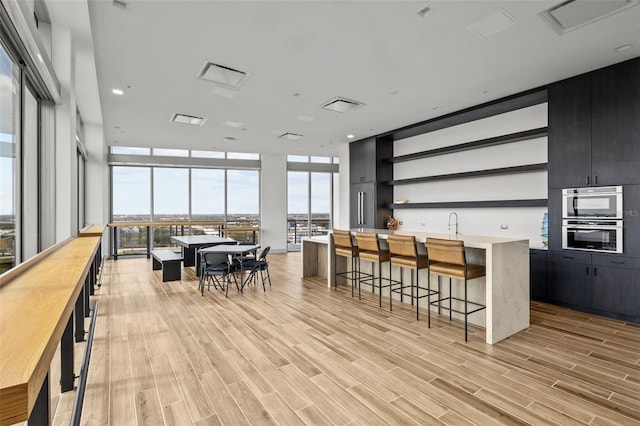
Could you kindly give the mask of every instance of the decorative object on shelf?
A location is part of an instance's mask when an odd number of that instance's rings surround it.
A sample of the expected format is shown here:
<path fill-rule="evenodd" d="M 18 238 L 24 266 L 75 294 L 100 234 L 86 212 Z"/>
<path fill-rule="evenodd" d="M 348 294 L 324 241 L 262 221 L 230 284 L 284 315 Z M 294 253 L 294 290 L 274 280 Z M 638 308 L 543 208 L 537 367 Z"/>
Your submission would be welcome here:
<path fill-rule="evenodd" d="M 397 230 L 399 224 L 397 219 L 392 216 L 388 216 L 387 225 L 387 229 L 390 230 Z"/>
<path fill-rule="evenodd" d="M 548 247 L 548 212 L 545 212 L 543 215 L 541 230 L 542 243 L 544 247 Z"/>
<path fill-rule="evenodd" d="M 408 200 L 396 200 L 395 199 L 394 204 L 404 204 L 408 203 Z"/>

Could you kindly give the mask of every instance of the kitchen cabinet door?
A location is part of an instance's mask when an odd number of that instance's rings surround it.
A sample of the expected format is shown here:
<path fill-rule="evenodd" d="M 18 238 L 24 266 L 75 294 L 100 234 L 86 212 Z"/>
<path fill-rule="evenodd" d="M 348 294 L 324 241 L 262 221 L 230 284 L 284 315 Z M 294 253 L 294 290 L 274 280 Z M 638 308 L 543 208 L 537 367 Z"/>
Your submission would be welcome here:
<path fill-rule="evenodd" d="M 596 71 L 592 73 L 592 177 L 594 185 L 640 184 L 640 58 L 632 60 Z"/>
<path fill-rule="evenodd" d="M 534 250 L 530 250 L 530 299 L 535 300 L 544 301 L 547 297 L 546 293 L 547 281 L 547 252 L 544 250 Z"/>
<path fill-rule="evenodd" d="M 591 186 L 591 74 L 586 74 L 552 84 L 548 90 L 548 182 L 549 188 L 563 188 Z"/>
<path fill-rule="evenodd" d="M 375 138 L 369 138 L 364 140 L 351 143 L 349 146 L 350 183 L 376 182 L 376 142 Z"/>
<path fill-rule="evenodd" d="M 372 182 L 367 183 L 357 184 L 351 184 L 350 191 L 350 218 L 351 228 L 376 228 L 376 189 L 377 185 Z"/>
<path fill-rule="evenodd" d="M 547 293 L 547 297 L 549 301 L 564 305 L 585 308 L 590 308 L 592 299 L 591 290 L 591 276 L 592 274 L 589 254 L 579 253 L 573 254 L 564 250 L 556 253 L 549 253 L 547 264 L 548 272 Z"/>
<path fill-rule="evenodd" d="M 592 308 L 629 319 L 635 322 L 640 322 L 640 271 L 629 267 L 595 266 L 593 266 L 592 289 Z"/>

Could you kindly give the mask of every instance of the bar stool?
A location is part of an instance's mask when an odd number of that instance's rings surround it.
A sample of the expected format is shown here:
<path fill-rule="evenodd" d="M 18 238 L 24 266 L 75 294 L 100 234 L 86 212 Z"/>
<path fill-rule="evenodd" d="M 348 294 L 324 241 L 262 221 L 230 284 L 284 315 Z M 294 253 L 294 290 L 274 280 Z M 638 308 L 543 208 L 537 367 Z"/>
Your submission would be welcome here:
<path fill-rule="evenodd" d="M 375 286 L 375 275 L 373 262 L 378 263 L 378 287 L 380 295 L 379 296 L 379 306 L 382 307 L 382 288 L 390 287 L 391 285 L 390 278 L 382 278 L 382 262 L 390 262 L 390 253 L 387 247 L 381 247 L 377 233 L 357 232 L 356 237 L 357 242 L 360 252 L 360 257 L 365 260 L 372 262 L 372 271 L 371 276 L 360 281 L 363 282 L 371 281 L 372 288 L 372 292 L 374 292 Z M 382 286 L 382 280 L 386 280 L 389 284 Z M 389 263 L 389 271 L 391 274 L 391 263 Z M 360 295 L 360 287 L 359 289 L 359 297 Z"/>
<path fill-rule="evenodd" d="M 426 254 L 419 254 L 416 243 L 415 236 L 389 235 L 387 241 L 389 245 L 391 258 L 391 265 L 399 266 L 401 269 L 400 281 L 395 280 L 391 283 L 394 285 L 400 284 L 400 288 L 392 288 L 390 292 L 390 310 L 392 310 L 392 293 L 396 293 L 400 294 L 400 300 L 403 301 L 403 296 L 407 295 L 411 297 L 412 306 L 415 298 L 416 310 L 416 319 L 419 320 L 419 300 L 424 297 L 428 297 L 438 293 L 431 290 L 430 287 L 425 288 L 419 286 L 419 270 L 427 268 L 428 263 Z M 411 278 L 411 291 L 408 295 L 404 289 L 402 268 L 410 268 Z M 416 270 L 416 283 L 414 287 L 413 270 Z M 426 294 L 420 295 L 420 290 L 426 290 Z"/>
<path fill-rule="evenodd" d="M 359 250 L 358 246 L 354 245 L 351 233 L 348 231 L 334 229 L 332 232 L 334 244 L 334 264 L 335 276 L 334 289 L 337 290 L 337 278 L 341 277 L 351 282 L 352 292 L 352 298 L 354 295 L 354 288 L 355 282 L 358 282 L 359 293 L 360 295 L 360 284 L 359 284 L 361 277 L 371 277 L 371 274 L 361 273 L 360 268 L 360 263 Z M 351 270 L 341 272 L 337 272 L 337 256 L 349 257 L 351 260 Z"/>
<path fill-rule="evenodd" d="M 448 240 L 444 239 L 428 238 L 426 242 L 428 257 L 429 283 L 430 283 L 430 273 L 432 272 L 438 275 L 438 288 L 440 291 L 441 280 L 441 276 L 449 277 L 449 296 L 429 303 L 430 305 L 435 306 L 439 309 L 444 309 L 449 311 L 449 319 L 452 320 L 452 313 L 455 312 L 464 315 L 465 323 L 465 342 L 468 341 L 468 315 L 479 311 L 486 308 L 486 306 L 478 303 L 468 301 L 468 290 L 467 281 L 473 279 L 485 276 L 485 265 L 467 264 L 464 247 L 464 242 L 459 240 Z M 452 278 L 460 279 L 464 279 L 464 298 L 453 297 L 451 287 Z M 453 301 L 457 301 L 464 302 L 464 310 L 454 309 L 453 305 Z M 429 322 L 428 326 L 430 327 L 430 308 L 429 311 Z"/>

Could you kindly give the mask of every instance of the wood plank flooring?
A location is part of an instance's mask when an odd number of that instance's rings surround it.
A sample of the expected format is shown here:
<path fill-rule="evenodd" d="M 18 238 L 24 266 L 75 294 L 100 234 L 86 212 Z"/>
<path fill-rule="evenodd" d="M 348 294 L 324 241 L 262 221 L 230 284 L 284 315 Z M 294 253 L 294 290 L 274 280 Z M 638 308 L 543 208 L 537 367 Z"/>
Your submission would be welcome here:
<path fill-rule="evenodd" d="M 395 304 L 391 314 L 386 303 L 379 309 L 377 296 L 363 290 L 363 300 L 352 298 L 350 288 L 329 291 L 322 279 L 302 279 L 300 253 L 269 255 L 272 287 L 251 286 L 243 295 L 231 288 L 228 299 L 214 288 L 200 296 L 192 269 L 183 269 L 183 280 L 163 283 L 148 259 L 123 259 L 105 262 L 102 287 L 96 292 L 99 312 L 82 422 L 88 425 L 286 425 L 479 424 L 640 425 L 640 327 L 536 302 L 531 305 L 531 328 L 493 346 L 484 343 L 484 329 L 470 328 L 469 343 L 464 342 L 463 324 L 435 315 L 429 330 L 425 318 L 417 323 L 412 306 Z M 68 419 L 69 397 L 60 397 L 55 423 Z"/>

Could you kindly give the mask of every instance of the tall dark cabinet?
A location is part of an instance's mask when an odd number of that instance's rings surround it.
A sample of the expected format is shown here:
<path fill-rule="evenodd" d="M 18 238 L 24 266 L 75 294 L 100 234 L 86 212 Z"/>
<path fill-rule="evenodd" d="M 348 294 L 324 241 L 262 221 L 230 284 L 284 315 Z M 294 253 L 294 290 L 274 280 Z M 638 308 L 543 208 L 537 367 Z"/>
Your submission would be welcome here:
<path fill-rule="evenodd" d="M 640 57 L 628 61 L 552 84 L 548 87 L 548 133 L 549 143 L 548 176 L 549 188 L 565 188 L 612 185 L 640 184 Z"/>
<path fill-rule="evenodd" d="M 350 224 L 351 228 L 385 228 L 387 217 L 393 213 L 388 207 L 392 202 L 394 188 L 386 183 L 392 180 L 393 172 L 392 163 L 388 161 L 393 155 L 393 138 L 388 137 L 373 137 L 351 143 L 350 148 Z"/>

